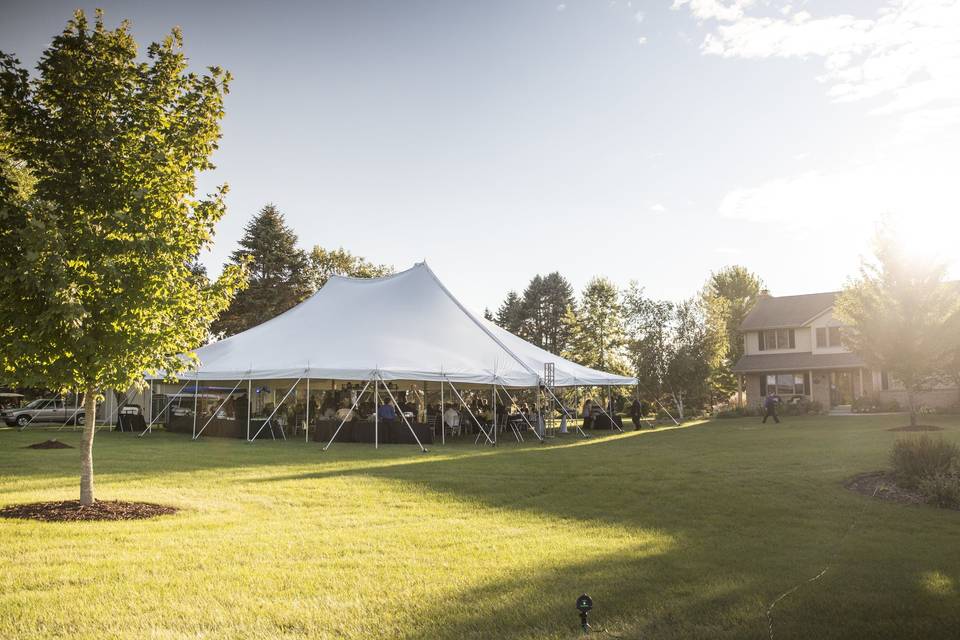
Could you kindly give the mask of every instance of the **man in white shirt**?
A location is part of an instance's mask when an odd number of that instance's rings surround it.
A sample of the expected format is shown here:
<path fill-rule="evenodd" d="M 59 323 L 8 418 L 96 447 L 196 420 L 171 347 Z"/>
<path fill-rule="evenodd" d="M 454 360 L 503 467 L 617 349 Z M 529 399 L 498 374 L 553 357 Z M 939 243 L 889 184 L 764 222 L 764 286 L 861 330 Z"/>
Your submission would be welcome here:
<path fill-rule="evenodd" d="M 460 421 L 460 414 L 453 406 L 449 406 L 443 415 L 444 424 L 452 430 L 450 431 L 459 431 Z"/>

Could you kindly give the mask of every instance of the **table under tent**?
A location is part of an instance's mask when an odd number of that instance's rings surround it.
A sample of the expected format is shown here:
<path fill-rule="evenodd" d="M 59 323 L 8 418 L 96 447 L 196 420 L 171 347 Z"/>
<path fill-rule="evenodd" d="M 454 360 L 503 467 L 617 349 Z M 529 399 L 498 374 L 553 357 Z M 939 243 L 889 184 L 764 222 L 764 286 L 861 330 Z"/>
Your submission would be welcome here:
<path fill-rule="evenodd" d="M 448 435 L 469 436 L 479 443 L 495 444 L 500 436 L 543 439 L 550 435 L 549 423 L 579 431 L 574 390 L 605 388 L 636 385 L 636 379 L 587 368 L 548 352 L 469 312 L 446 288 L 424 262 L 391 276 L 367 279 L 333 276 L 316 294 L 282 314 L 248 330 L 196 350 L 199 364 L 172 383 L 159 376 L 149 379 L 148 430 L 162 421 L 168 430 L 190 433 L 192 437 L 221 436 L 255 439 L 296 437 L 325 443 L 344 442 L 427 444 L 446 441 Z M 393 404 L 396 419 L 385 419 L 380 410 L 384 403 Z M 449 425 L 442 414 L 452 408 L 460 418 Z M 603 410 L 611 428 L 618 428 L 616 419 Z"/>

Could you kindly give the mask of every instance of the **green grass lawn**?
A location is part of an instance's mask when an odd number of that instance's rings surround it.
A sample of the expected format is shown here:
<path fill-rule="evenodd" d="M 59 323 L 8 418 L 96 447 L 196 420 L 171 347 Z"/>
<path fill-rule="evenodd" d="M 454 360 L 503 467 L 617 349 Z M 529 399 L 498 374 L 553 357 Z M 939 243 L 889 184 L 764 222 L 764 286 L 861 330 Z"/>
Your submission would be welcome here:
<path fill-rule="evenodd" d="M 100 432 L 95 449 L 98 497 L 175 504 L 182 512 L 150 521 L 107 523 L 48 523 L 0 520 L 0 638 L 573 638 L 578 632 L 575 598 L 583 591 L 595 598 L 594 623 L 624 638 L 767 638 L 766 608 L 780 593 L 804 583 L 773 610 L 775 638 L 956 638 L 960 627 L 960 513 L 870 500 L 845 490 L 840 483 L 851 474 L 883 468 L 896 434 L 885 430 L 905 422 L 902 416 L 787 419 L 780 425 L 761 425 L 758 419 L 730 420 L 611 437 L 483 448 L 462 443 L 420 453 L 413 447 L 336 444 L 325 454 L 317 443 L 204 440 L 160 433 L 143 439 Z M 50 436 L 48 432 L 0 433 L 0 504 L 77 498 L 79 450 L 32 450 L 21 448 Z M 947 428 L 943 437 L 960 442 L 960 417 L 926 419 Z M 60 432 L 56 437 L 78 446 L 79 433 Z M 803 583 L 829 566 L 821 580 Z"/>

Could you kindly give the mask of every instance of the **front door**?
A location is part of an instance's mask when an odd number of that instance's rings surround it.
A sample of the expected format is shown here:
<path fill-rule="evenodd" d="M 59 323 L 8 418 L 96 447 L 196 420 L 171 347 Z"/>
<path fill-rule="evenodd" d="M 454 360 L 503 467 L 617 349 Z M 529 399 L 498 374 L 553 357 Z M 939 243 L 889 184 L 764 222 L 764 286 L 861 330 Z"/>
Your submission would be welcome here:
<path fill-rule="evenodd" d="M 852 404 L 853 398 L 853 381 L 852 372 L 847 369 L 842 371 L 834 371 L 830 373 L 831 387 L 831 406 L 844 405 Z"/>

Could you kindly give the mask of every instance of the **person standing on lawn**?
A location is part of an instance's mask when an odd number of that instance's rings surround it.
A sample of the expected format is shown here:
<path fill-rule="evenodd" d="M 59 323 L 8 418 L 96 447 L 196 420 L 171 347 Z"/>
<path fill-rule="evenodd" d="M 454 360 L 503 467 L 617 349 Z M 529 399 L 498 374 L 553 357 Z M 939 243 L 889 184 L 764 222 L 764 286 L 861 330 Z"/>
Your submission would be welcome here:
<path fill-rule="evenodd" d="M 780 421 L 777 415 L 776 408 L 779 399 L 772 391 L 766 395 L 764 403 L 765 413 L 762 422 L 765 424 L 768 418 L 772 417 L 776 423 L 779 425 Z"/>
<path fill-rule="evenodd" d="M 641 417 L 642 419 L 642 404 L 639 398 L 635 398 L 631 406 L 631 418 L 635 428 L 635 430 L 640 430 L 642 427 Z"/>

